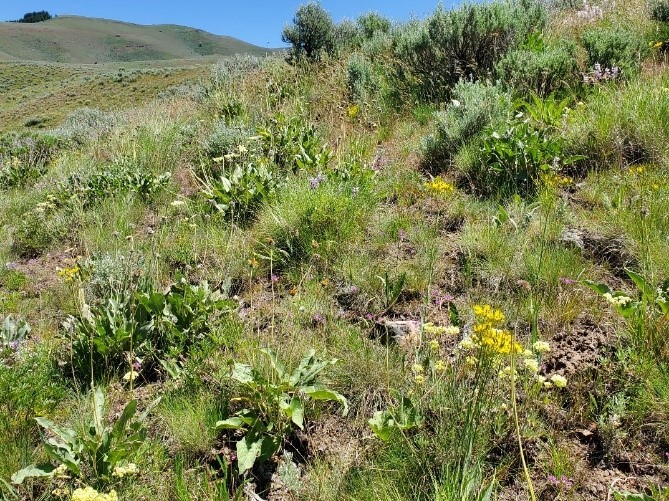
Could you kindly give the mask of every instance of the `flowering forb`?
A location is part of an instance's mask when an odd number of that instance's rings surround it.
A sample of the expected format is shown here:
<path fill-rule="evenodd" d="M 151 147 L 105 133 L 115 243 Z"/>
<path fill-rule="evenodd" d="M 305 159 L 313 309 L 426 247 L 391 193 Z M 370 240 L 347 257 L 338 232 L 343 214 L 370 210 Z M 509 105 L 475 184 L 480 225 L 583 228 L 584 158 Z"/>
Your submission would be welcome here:
<path fill-rule="evenodd" d="M 550 351 L 550 346 L 548 342 L 542 341 L 536 341 L 533 346 L 534 352 L 539 353 L 537 354 L 542 354 L 546 353 Z"/>
<path fill-rule="evenodd" d="M 533 358 L 526 358 L 528 359 L 524 359 L 523 364 L 524 362 L 524 368 L 528 371 L 532 373 L 537 373 L 539 370 L 539 364 L 537 360 Z"/>
<path fill-rule="evenodd" d="M 614 296 L 609 291 L 602 296 L 611 304 L 618 307 L 624 307 L 633 301 L 630 297 L 622 295 L 618 295 Z"/>
<path fill-rule="evenodd" d="M 438 195 L 450 193 L 454 191 L 454 185 L 445 181 L 442 178 L 438 177 L 431 181 L 424 183 L 426 188 L 430 193 Z"/>
<path fill-rule="evenodd" d="M 566 387 L 567 383 L 567 379 L 563 376 L 557 374 L 553 374 L 555 375 L 551 376 L 551 381 L 556 388 L 562 388 Z"/>
<path fill-rule="evenodd" d="M 89 486 L 88 487 L 76 489 L 72 494 L 72 501 L 118 501 L 118 497 L 114 489 L 106 494 L 100 492 Z"/>
<path fill-rule="evenodd" d="M 120 478 L 137 474 L 138 473 L 138 469 L 135 463 L 130 463 L 126 466 L 119 466 L 115 467 L 113 472 L 113 476 Z"/>
<path fill-rule="evenodd" d="M 74 280 L 78 274 L 81 269 L 77 266 L 73 266 L 75 267 L 59 269 L 57 273 L 59 277 L 63 278 L 66 282 L 70 282 Z"/>
<path fill-rule="evenodd" d="M 476 318 L 476 322 L 473 327 L 472 342 L 478 347 L 482 349 L 498 355 L 508 355 L 512 353 L 522 353 L 522 348 L 520 344 L 514 341 L 512 333 L 508 330 L 503 328 L 505 317 L 502 311 L 494 308 L 487 304 L 485 305 L 475 305 L 473 308 Z"/>
<path fill-rule="evenodd" d="M 438 326 L 430 322 L 423 324 L 423 328 L 424 332 L 430 335 L 435 336 L 447 335 L 452 336 L 460 334 L 460 329 L 456 326 Z"/>

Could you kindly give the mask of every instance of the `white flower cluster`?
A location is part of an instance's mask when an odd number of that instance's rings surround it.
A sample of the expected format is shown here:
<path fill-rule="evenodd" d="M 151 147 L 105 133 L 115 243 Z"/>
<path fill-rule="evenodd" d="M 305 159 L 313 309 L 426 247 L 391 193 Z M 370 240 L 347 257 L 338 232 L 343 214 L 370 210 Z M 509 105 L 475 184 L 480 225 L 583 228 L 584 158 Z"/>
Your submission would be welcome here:
<path fill-rule="evenodd" d="M 606 293 L 602 296 L 612 305 L 620 307 L 624 307 L 631 302 L 632 302 L 632 298 L 625 296 L 614 296 L 610 293 Z"/>
<path fill-rule="evenodd" d="M 126 466 L 119 466 L 115 467 L 113 472 L 113 476 L 120 478 L 122 478 L 126 476 L 130 476 L 138 473 L 138 469 L 135 463 L 130 463 Z"/>

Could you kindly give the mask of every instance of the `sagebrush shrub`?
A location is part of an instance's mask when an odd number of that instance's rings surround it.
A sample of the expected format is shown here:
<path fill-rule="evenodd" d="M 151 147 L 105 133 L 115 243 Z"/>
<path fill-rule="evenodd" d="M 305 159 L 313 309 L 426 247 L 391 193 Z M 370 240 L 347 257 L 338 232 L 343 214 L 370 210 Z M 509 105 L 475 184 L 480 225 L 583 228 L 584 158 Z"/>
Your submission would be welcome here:
<path fill-rule="evenodd" d="M 375 88 L 375 79 L 373 67 L 370 61 L 360 54 L 355 52 L 349 60 L 347 69 L 348 77 L 348 87 L 350 99 L 354 101 L 359 100 L 366 100 L 369 92 Z"/>
<path fill-rule="evenodd" d="M 656 21 L 665 23 L 669 22 L 669 1 L 665 0 L 655 0 L 651 5 L 651 18 Z"/>
<path fill-rule="evenodd" d="M 282 34 L 282 41 L 291 44 L 291 58 L 296 59 L 305 58 L 310 61 L 319 61 L 324 54 L 332 54 L 335 48 L 335 26 L 329 13 L 325 11 L 321 5 L 315 2 L 311 2 L 298 8 L 291 25 L 285 27 Z"/>
<path fill-rule="evenodd" d="M 444 111 L 438 112 L 435 116 L 435 133 L 424 139 L 422 146 L 425 168 L 433 173 L 438 173 L 448 168 L 450 162 L 460 148 L 479 134 L 485 129 L 502 121 L 508 116 L 511 108 L 511 100 L 509 95 L 505 93 L 498 87 L 478 82 L 468 82 L 462 81 L 456 85 L 453 91 L 453 99 Z"/>
<path fill-rule="evenodd" d="M 618 67 L 626 74 L 634 73 L 638 70 L 642 58 L 645 52 L 645 44 L 643 39 L 633 32 L 614 28 L 595 28 L 584 32 L 582 39 L 587 55 L 587 65 L 592 68 L 598 63 L 603 68 L 611 68 Z"/>
<path fill-rule="evenodd" d="M 572 43 L 563 43 L 554 47 L 545 47 L 538 51 L 524 48 L 509 52 L 496 66 L 495 70 L 497 78 L 506 88 L 511 88 L 522 95 L 528 95 L 532 93 L 545 97 L 555 92 L 571 90 L 578 86 L 580 82 L 579 68 L 576 57 L 576 46 Z"/>
<path fill-rule="evenodd" d="M 441 101 L 449 98 L 452 87 L 461 79 L 477 80 L 491 75 L 495 64 L 509 50 L 519 45 L 532 31 L 540 31 L 545 23 L 545 11 L 540 3 L 529 0 L 520 0 L 509 3 L 497 2 L 465 5 L 449 12 L 439 7 L 435 13 L 423 23 L 410 23 L 396 33 L 393 44 L 394 65 L 392 79 L 399 92 L 407 93 L 420 100 Z"/>

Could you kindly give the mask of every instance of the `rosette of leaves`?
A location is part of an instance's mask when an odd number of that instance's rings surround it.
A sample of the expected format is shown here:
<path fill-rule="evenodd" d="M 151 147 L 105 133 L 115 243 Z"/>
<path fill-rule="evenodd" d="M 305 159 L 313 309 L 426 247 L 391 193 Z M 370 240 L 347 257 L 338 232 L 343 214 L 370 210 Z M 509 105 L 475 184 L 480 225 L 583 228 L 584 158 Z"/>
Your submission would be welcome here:
<path fill-rule="evenodd" d="M 30 333 L 31 329 L 28 323 L 23 320 L 17 320 L 11 315 L 7 315 L 0 326 L 0 348 L 5 349 L 15 349 L 19 343 L 23 342 L 28 334 Z"/>
<path fill-rule="evenodd" d="M 64 466 L 69 474 L 90 484 L 97 486 L 103 485 L 111 481 L 114 468 L 118 465 L 131 459 L 145 440 L 147 431 L 143 424 L 148 413 L 159 401 L 152 403 L 147 410 L 136 418 L 137 400 L 131 400 L 125 407 L 117 421 L 112 426 L 105 424 L 105 398 L 101 389 L 97 388 L 93 393 L 93 415 L 87 431 L 83 432 L 58 425 L 43 417 L 34 418 L 37 422 L 48 434 L 43 437 L 43 445 L 50 462 L 43 464 L 27 466 L 13 475 L 11 479 L 14 484 L 21 484 L 26 478 L 53 477 L 57 472 L 57 468 Z"/>
<path fill-rule="evenodd" d="M 206 199 L 221 213 L 228 219 L 241 220 L 246 220 L 252 217 L 255 212 L 278 185 L 278 181 L 269 169 L 263 164 L 257 166 L 250 164 L 248 165 L 236 165 L 229 174 L 224 174 L 218 177 L 207 181 L 203 193 Z"/>
<path fill-rule="evenodd" d="M 274 378 L 266 378 L 258 371 L 246 364 L 235 363 L 232 369 L 231 378 L 241 384 L 245 391 L 236 401 L 244 402 L 244 407 L 233 414 L 227 419 L 217 422 L 216 428 L 220 430 L 239 430 L 245 433 L 236 445 L 239 474 L 243 474 L 252 468 L 257 461 L 267 461 L 281 448 L 282 444 L 290 435 L 295 428 L 304 429 L 306 403 L 311 400 L 336 401 L 343 406 L 343 415 L 348 414 L 348 403 L 344 396 L 320 383 L 318 377 L 320 373 L 328 367 L 337 363 L 337 359 L 321 360 L 316 357 L 315 350 L 309 351 L 291 373 L 279 362 L 276 355 L 269 349 L 259 350 L 269 358 Z"/>

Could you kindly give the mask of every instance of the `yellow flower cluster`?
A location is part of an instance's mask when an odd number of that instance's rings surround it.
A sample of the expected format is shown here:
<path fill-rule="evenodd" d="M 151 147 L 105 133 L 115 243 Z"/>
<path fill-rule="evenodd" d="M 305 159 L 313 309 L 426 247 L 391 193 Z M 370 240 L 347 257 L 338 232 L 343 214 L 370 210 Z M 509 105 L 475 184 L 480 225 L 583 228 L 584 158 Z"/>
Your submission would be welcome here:
<path fill-rule="evenodd" d="M 59 269 L 57 273 L 59 277 L 63 278 L 67 282 L 73 281 L 76 277 L 80 270 L 78 266 L 75 266 L 71 268 L 65 268 Z"/>
<path fill-rule="evenodd" d="M 565 176 L 554 173 L 548 173 L 541 176 L 542 181 L 546 186 L 558 188 L 572 185 L 574 181 L 571 176 Z"/>
<path fill-rule="evenodd" d="M 436 337 L 444 335 L 454 336 L 460 334 L 460 329 L 456 326 L 438 326 L 430 322 L 427 323 L 423 324 L 423 329 L 425 333 Z"/>
<path fill-rule="evenodd" d="M 138 469 L 135 463 L 130 463 L 126 466 L 119 466 L 115 467 L 113 472 L 113 476 L 120 478 L 122 478 L 126 476 L 130 476 L 138 473 Z"/>
<path fill-rule="evenodd" d="M 485 305 L 475 305 L 473 309 L 476 317 L 476 322 L 473 328 L 472 342 L 478 347 L 484 350 L 500 355 L 505 355 L 522 352 L 522 346 L 513 340 L 513 336 L 511 332 L 503 328 L 503 324 L 505 317 L 502 311 L 494 308 L 487 304 Z"/>
<path fill-rule="evenodd" d="M 93 488 L 89 486 L 90 487 L 80 488 L 76 489 L 72 494 L 72 501 L 118 501 L 118 497 L 114 489 L 106 494 L 99 492 Z"/>
<path fill-rule="evenodd" d="M 439 195 L 444 194 L 452 193 L 455 189 L 453 184 L 445 181 L 442 178 L 438 177 L 430 181 L 425 183 L 425 186 L 429 192 Z"/>

